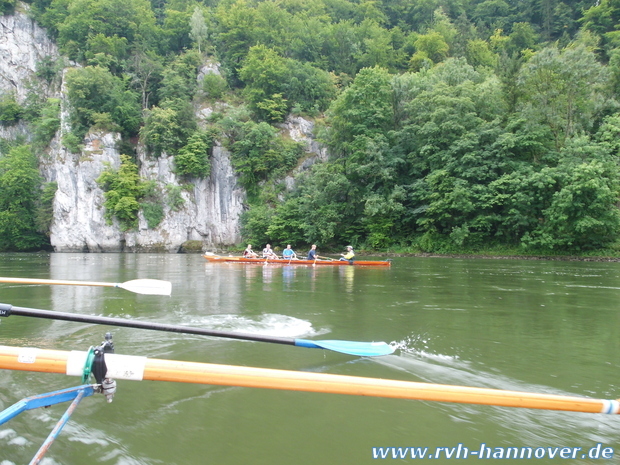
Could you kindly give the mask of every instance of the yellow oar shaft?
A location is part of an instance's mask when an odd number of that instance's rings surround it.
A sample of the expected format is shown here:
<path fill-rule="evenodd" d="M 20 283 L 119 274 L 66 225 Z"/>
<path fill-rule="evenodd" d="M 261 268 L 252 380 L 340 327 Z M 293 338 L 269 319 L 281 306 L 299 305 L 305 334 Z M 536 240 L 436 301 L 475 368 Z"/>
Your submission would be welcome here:
<path fill-rule="evenodd" d="M 309 372 L 302 372 L 155 359 L 151 359 L 113 354 L 105 356 L 109 376 L 118 379 L 134 379 L 275 389 L 379 397 L 513 407 L 595 413 L 619 413 L 618 401 L 470 387 L 357 377 Z M 0 346 L 0 369 L 60 373 L 79 376 L 86 357 L 86 352 L 70 352 L 50 350 L 18 348 Z"/>
<path fill-rule="evenodd" d="M 54 285 L 70 285 L 93 286 L 98 286 L 115 287 L 116 283 L 95 282 L 81 281 L 59 280 L 38 279 L 20 278 L 15 278 L 1 277 L 0 280 L 1 283 L 29 284 Z"/>

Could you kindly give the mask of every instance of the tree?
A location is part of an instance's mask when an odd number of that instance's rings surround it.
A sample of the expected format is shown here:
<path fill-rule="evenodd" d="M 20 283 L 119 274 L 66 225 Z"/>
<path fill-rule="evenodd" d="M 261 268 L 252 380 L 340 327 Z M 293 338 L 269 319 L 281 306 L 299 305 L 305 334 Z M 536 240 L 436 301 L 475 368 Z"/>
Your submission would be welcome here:
<path fill-rule="evenodd" d="M 201 8 L 196 6 L 192 15 L 190 22 L 191 29 L 190 36 L 195 43 L 197 44 L 199 53 L 202 51 L 201 47 L 202 43 L 206 42 L 208 34 L 208 29 Z"/>
<path fill-rule="evenodd" d="M 178 114 L 175 110 L 170 108 L 166 109 L 165 108 L 153 107 L 147 114 L 144 127 L 140 131 L 141 137 L 149 149 L 155 156 L 159 156 L 164 152 L 169 154 L 173 154 L 183 145 L 183 132 L 178 120 Z"/>
<path fill-rule="evenodd" d="M 548 47 L 535 54 L 521 70 L 518 81 L 521 96 L 520 103 L 521 112 L 533 125 L 540 124 L 546 125 L 553 135 L 557 149 L 561 148 L 567 139 L 578 131 L 591 129 L 607 98 L 605 87 L 607 80 L 607 71 L 597 60 L 595 54 L 581 43 L 561 50 L 555 47 Z"/>
<path fill-rule="evenodd" d="M 336 93 L 333 77 L 329 74 L 309 64 L 293 59 L 281 57 L 273 50 L 261 45 L 251 48 L 242 67 L 239 72 L 240 79 L 246 84 L 245 93 L 253 110 L 257 113 L 260 119 L 276 122 L 282 121 L 287 113 L 294 107 L 300 112 L 315 112 L 325 110 Z"/>
<path fill-rule="evenodd" d="M 137 94 L 125 88 L 125 82 L 121 79 L 112 75 L 107 69 L 99 66 L 88 66 L 83 68 L 72 68 L 66 73 L 67 93 L 71 106 L 71 116 L 72 130 L 81 139 L 91 126 L 103 121 L 111 121 L 104 129 L 119 131 L 126 135 L 136 135 L 142 118 Z"/>
<path fill-rule="evenodd" d="M 62 3 L 58 2 L 58 15 L 54 21 L 58 29 L 58 41 L 61 48 L 71 59 L 82 60 L 86 53 L 94 43 L 89 41 L 95 36 L 123 38 L 128 46 L 143 42 L 155 44 L 158 38 L 158 31 L 155 25 L 155 20 L 151 6 L 148 0 L 76 0 L 65 4 L 66 10 L 60 9 Z"/>
<path fill-rule="evenodd" d="M 444 38 L 439 32 L 432 31 L 427 34 L 419 35 L 415 43 L 416 49 L 435 63 L 441 62 L 446 59 L 448 55 L 449 47 Z"/>
<path fill-rule="evenodd" d="M 305 239 L 309 243 L 319 243 L 326 247 L 333 246 L 345 242 L 353 242 L 360 239 L 361 234 L 355 232 L 355 208 L 353 204 L 355 194 L 350 183 L 344 173 L 341 165 L 330 163 L 314 165 L 310 173 L 303 174 L 298 179 L 299 187 L 295 194 L 298 199 L 299 218 L 302 222 Z"/>
<path fill-rule="evenodd" d="M 556 181 L 556 189 L 548 207 L 541 212 L 540 226 L 523 238 L 524 243 L 530 246 L 564 250 L 575 250 L 579 251 L 604 247 L 616 240 L 617 236 L 620 232 L 620 212 L 616 206 L 619 192 L 617 164 L 605 163 L 596 160 L 584 163 L 568 163 L 553 170 Z"/>
<path fill-rule="evenodd" d="M 254 8 L 251 8 L 246 0 L 238 0 L 232 4 L 226 3 L 221 3 L 216 10 L 215 17 L 219 25 L 219 32 L 217 36 L 218 49 L 222 54 L 222 59 L 223 65 L 229 69 L 231 73 L 231 77 L 234 81 L 238 76 L 238 72 L 250 48 L 260 42 L 257 39 L 257 16 Z"/>
<path fill-rule="evenodd" d="M 239 72 L 239 77 L 246 85 L 245 93 L 250 103 L 251 108 L 256 111 L 261 119 L 272 120 L 271 116 L 268 111 L 261 109 L 261 103 L 267 100 L 274 101 L 274 95 L 279 94 L 279 100 L 283 98 L 281 90 L 289 75 L 288 69 L 286 65 L 286 60 L 275 51 L 263 45 L 257 45 L 249 50 L 248 54 Z M 284 109 L 285 110 L 289 107 L 287 103 Z"/>
<path fill-rule="evenodd" d="M 212 146 L 212 135 L 205 132 L 198 131 L 189 137 L 187 144 L 179 150 L 178 154 L 175 158 L 176 171 L 179 175 L 184 176 L 201 178 L 205 178 L 210 175 L 211 167 L 209 159 L 209 151 Z"/>
<path fill-rule="evenodd" d="M 161 80 L 164 67 L 162 63 L 162 59 L 153 52 L 140 50 L 138 49 L 133 52 L 128 62 L 128 74 L 131 80 L 132 87 L 138 89 L 141 95 L 141 105 L 142 109 L 147 109 L 150 105 L 150 97 L 155 91 L 156 85 Z"/>
<path fill-rule="evenodd" d="M 3 15 L 11 13 L 14 9 L 16 4 L 16 0 L 1 0 L 0 3 L 0 15 Z"/>
<path fill-rule="evenodd" d="M 301 154 L 301 147 L 299 143 L 282 141 L 277 135 L 277 130 L 265 122 L 258 123 L 248 122 L 241 125 L 237 140 L 230 147 L 233 156 L 232 163 L 240 177 L 240 182 L 251 194 L 256 195 L 259 182 L 274 179 L 282 175 L 295 166 Z"/>
<path fill-rule="evenodd" d="M 360 136 L 366 136 L 372 139 L 374 135 L 384 134 L 392 128 L 394 123 L 393 98 L 393 93 L 388 72 L 382 68 L 365 68 L 360 71 L 353 82 L 333 103 L 329 110 L 330 134 L 329 144 L 337 156 L 348 156 L 354 149 L 356 139 Z"/>
<path fill-rule="evenodd" d="M 36 216 L 37 210 L 37 200 L 40 195 L 39 191 L 42 181 L 37 165 L 37 159 L 28 146 L 21 145 L 11 149 L 4 157 L 0 157 L 0 251 L 7 251 L 13 250 L 22 251 L 36 250 L 47 243 L 45 235 L 37 230 Z"/>
<path fill-rule="evenodd" d="M 138 174 L 138 168 L 128 155 L 121 155 L 121 164 L 118 170 L 109 167 L 101 173 L 97 181 L 104 191 L 105 200 L 104 205 L 106 210 L 105 215 L 107 221 L 111 224 L 114 217 L 118 219 L 122 230 L 126 231 L 137 226 L 140 205 L 139 200 L 144 196 L 144 186 Z"/>
<path fill-rule="evenodd" d="M 9 93 L 0 96 L 0 125 L 8 126 L 16 124 L 24 115 L 24 111 L 22 107 L 17 103 L 14 93 Z"/>

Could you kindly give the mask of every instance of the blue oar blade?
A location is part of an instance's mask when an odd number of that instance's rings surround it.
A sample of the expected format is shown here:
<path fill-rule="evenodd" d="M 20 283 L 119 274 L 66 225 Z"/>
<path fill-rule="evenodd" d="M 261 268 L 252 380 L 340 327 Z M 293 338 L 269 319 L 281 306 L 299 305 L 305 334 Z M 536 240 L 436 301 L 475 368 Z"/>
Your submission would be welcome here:
<path fill-rule="evenodd" d="M 353 341 L 323 340 L 319 341 L 300 339 L 295 339 L 295 346 L 313 348 L 320 348 L 357 356 L 377 356 L 388 355 L 394 352 L 394 348 L 384 342 L 357 342 Z"/>

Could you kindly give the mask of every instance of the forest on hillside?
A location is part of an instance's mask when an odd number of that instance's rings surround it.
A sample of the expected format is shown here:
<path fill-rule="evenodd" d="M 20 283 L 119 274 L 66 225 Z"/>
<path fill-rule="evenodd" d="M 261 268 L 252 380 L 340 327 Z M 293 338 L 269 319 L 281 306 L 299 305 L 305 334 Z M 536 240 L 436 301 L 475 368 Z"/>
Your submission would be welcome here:
<path fill-rule="evenodd" d="M 400 249 L 450 253 L 496 247 L 542 252 L 580 253 L 620 247 L 619 175 L 620 121 L 620 0 L 264 0 L 30 0 L 26 11 L 55 39 L 63 56 L 80 64 L 65 73 L 72 131 L 62 134 L 62 143 L 77 154 L 85 133 L 94 128 L 120 132 L 123 163 L 118 171 L 109 170 L 98 181 L 105 190 L 106 212 L 128 230 L 136 226 L 138 211 L 143 211 L 151 228 L 163 217 L 163 202 L 173 209 L 177 194 L 160 195 L 138 175 L 133 156 L 138 140 L 148 148 L 150 156 L 175 155 L 176 173 L 187 182 L 210 175 L 209 153 L 216 139 L 229 149 L 239 181 L 248 192 L 248 208 L 242 219 L 244 239 L 253 243 L 334 248 L 348 244 L 373 250 Z M 0 95 L 0 125 L 28 122 L 32 141 L 0 141 L 0 250 L 29 250 L 45 245 L 54 187 L 37 178 L 36 163 L 59 128 L 59 101 L 41 99 L 34 82 L 27 102 L 17 102 L 13 94 Z M 304 158 L 302 146 L 281 136 L 276 125 L 292 114 L 314 120 L 317 138 L 328 149 L 329 160 L 297 175 L 292 190 L 283 181 Z M 39 85 L 57 83 L 67 62 L 47 60 L 38 64 Z M 197 123 L 195 108 L 203 106 L 214 108 L 205 128 Z M 219 63 L 222 74 L 209 74 L 197 81 L 198 71 L 208 62 Z M 0 14 L 10 14 L 24 5 L 13 0 L 0 0 Z"/>

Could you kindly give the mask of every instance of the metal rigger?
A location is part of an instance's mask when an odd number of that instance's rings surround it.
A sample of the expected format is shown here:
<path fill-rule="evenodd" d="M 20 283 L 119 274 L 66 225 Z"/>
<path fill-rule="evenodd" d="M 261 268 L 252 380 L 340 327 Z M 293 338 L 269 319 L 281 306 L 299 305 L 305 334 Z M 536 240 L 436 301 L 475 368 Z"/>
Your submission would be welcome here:
<path fill-rule="evenodd" d="M 25 398 L 6 409 L 0 413 L 0 425 L 6 422 L 25 411 L 71 401 L 71 405 L 60 419 L 31 461 L 30 465 L 38 464 L 68 421 L 82 399 L 99 392 L 105 396 L 108 403 L 112 402 L 116 389 L 116 381 L 106 376 L 107 370 L 105 355 L 115 352 L 112 340 L 112 334 L 107 332 L 104 340 L 99 346 L 90 348 L 87 355 L 82 380 L 82 385 L 62 390 L 42 394 Z M 8 316 L 7 311 L 10 315 L 10 307 L 0 303 L 0 316 Z M 96 384 L 87 384 L 91 375 L 95 378 Z"/>

